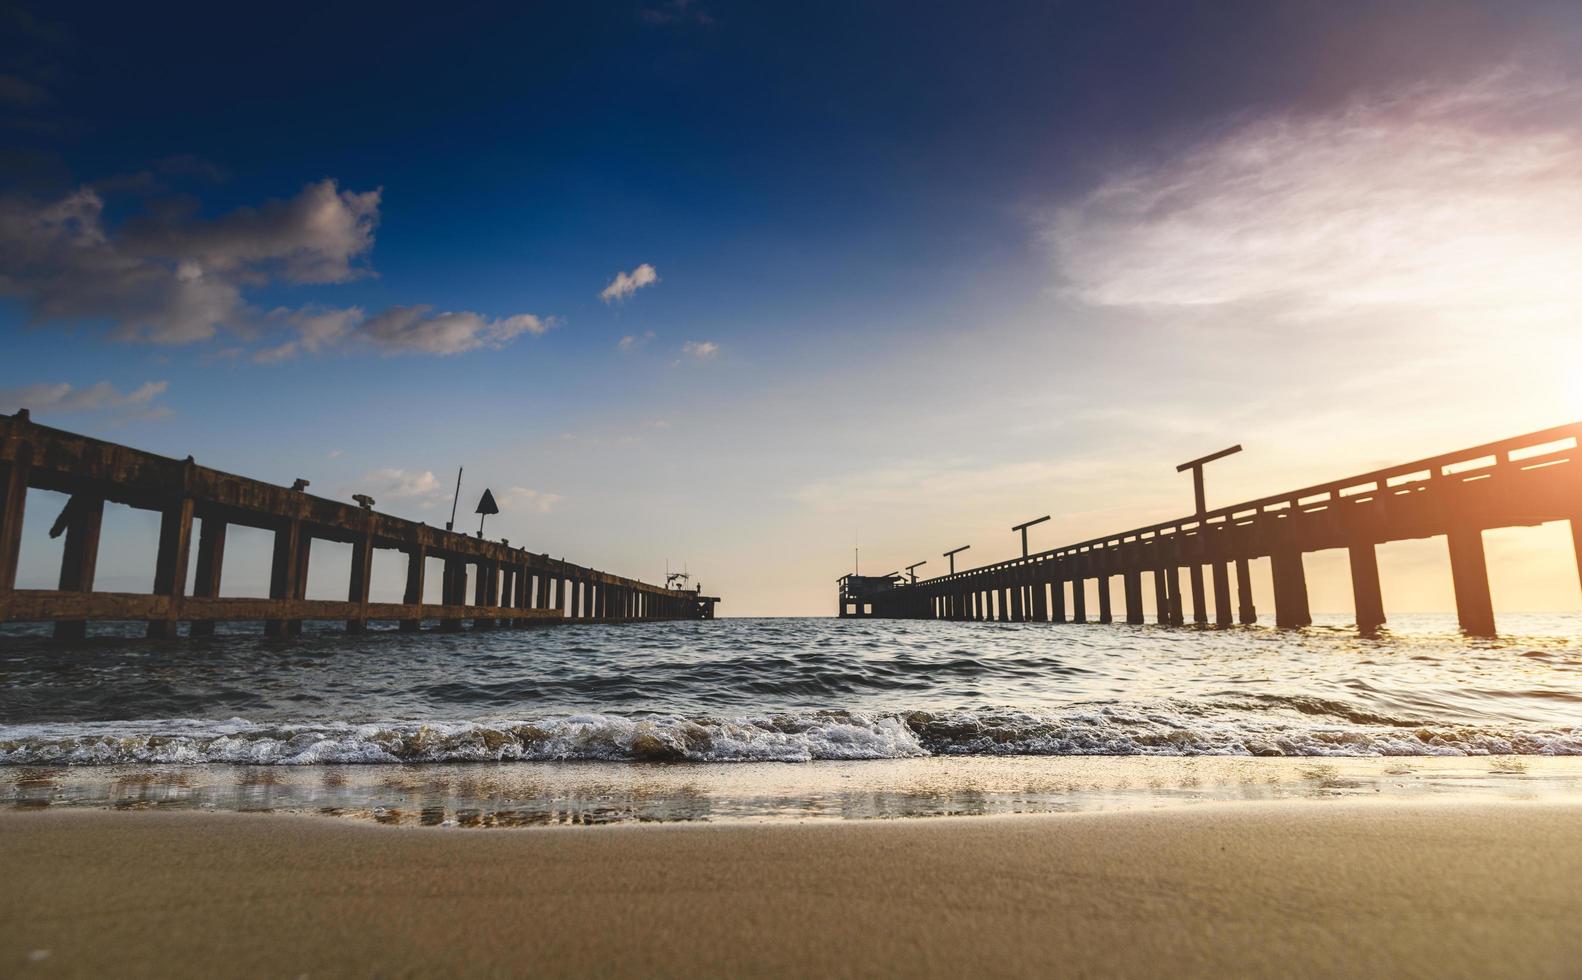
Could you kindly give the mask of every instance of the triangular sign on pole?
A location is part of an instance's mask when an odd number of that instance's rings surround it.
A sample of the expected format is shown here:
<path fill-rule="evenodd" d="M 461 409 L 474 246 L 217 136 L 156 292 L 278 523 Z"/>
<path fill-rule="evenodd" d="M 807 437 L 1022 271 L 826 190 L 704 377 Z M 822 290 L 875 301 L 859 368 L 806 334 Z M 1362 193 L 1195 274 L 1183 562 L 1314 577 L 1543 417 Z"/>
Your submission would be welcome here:
<path fill-rule="evenodd" d="M 476 508 L 475 513 L 486 515 L 498 514 L 500 511 L 490 490 L 486 488 Z"/>

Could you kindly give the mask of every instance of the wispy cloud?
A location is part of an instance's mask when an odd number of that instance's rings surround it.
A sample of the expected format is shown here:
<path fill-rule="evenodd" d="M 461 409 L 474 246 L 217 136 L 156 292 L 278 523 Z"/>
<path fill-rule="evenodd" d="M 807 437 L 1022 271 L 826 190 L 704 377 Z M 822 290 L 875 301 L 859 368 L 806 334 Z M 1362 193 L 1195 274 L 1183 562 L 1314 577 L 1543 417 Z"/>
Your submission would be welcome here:
<path fill-rule="evenodd" d="M 386 499 L 432 503 L 446 498 L 446 488 L 431 470 L 418 471 L 395 468 L 385 468 L 370 472 L 363 477 L 360 491 L 368 493 L 378 499 Z"/>
<path fill-rule="evenodd" d="M 151 420 L 171 415 L 169 407 L 155 403 L 168 389 L 167 381 L 150 381 L 128 392 L 117 391 L 108 381 L 81 388 L 66 383 L 36 384 L 18 388 L 0 389 L 0 411 L 10 414 L 22 407 L 41 414 L 109 413 L 119 422 Z"/>
<path fill-rule="evenodd" d="M 224 328 L 246 341 L 265 341 L 249 352 L 254 361 L 267 364 L 330 349 L 372 349 L 387 353 L 453 354 L 502 346 L 521 335 L 542 335 L 555 319 L 526 313 L 497 318 L 466 311 L 435 311 L 430 305 L 395 306 L 371 315 L 362 308 L 313 305 L 262 312 L 248 303 L 247 292 L 271 286 L 344 283 L 371 274 L 366 264 L 378 222 L 381 191 L 346 192 L 329 179 L 310 184 L 292 198 L 237 209 L 212 220 L 148 212 L 113 228 L 105 221 L 105 203 L 99 189 L 87 186 L 52 201 L 13 195 L 0 197 L 0 296 L 21 299 L 33 322 L 106 321 L 117 338 L 163 344 L 185 344 L 208 340 Z M 161 162 L 161 171 L 218 178 L 223 174 L 200 158 L 178 157 Z M 150 174 L 113 179 L 129 187 Z"/>
<path fill-rule="evenodd" d="M 650 330 L 640 334 L 629 334 L 622 337 L 616 345 L 618 352 L 628 353 L 644 347 L 654 339 L 656 335 L 654 331 Z"/>
<path fill-rule="evenodd" d="M 1338 112 L 1265 117 L 1228 129 L 1162 164 L 1112 176 L 1080 200 L 1049 215 L 1041 230 L 1068 294 L 1094 305 L 1181 309 L 1260 303 L 1285 323 L 1391 310 L 1470 317 L 1572 316 L 1582 302 L 1582 178 L 1582 130 L 1575 125 L 1582 102 L 1576 85 L 1503 71 L 1451 88 L 1406 90 L 1360 100 Z"/>
<path fill-rule="evenodd" d="M 533 511 L 539 513 L 548 513 L 559 503 L 565 499 L 562 495 L 544 492 L 521 486 L 513 486 L 504 495 L 503 506 L 507 509 L 514 508 Z"/>
<path fill-rule="evenodd" d="M 57 200 L 39 201 L 13 195 L 0 200 L 0 294 L 23 300 L 33 320 L 109 320 L 117 337 L 167 344 L 188 343 L 212 337 L 220 326 L 237 326 L 247 319 L 243 290 L 272 283 L 317 284 L 345 282 L 367 273 L 358 263 L 372 247 L 381 193 L 341 191 L 332 179 L 310 184 L 293 198 L 268 202 L 257 208 L 242 208 L 212 220 L 143 215 L 114 230 L 105 225 L 103 198 L 92 188 L 81 188 Z"/>
<path fill-rule="evenodd" d="M 630 272 L 618 272 L 615 276 L 599 294 L 602 301 L 608 303 L 622 301 L 640 289 L 658 282 L 659 278 L 655 269 L 651 264 L 643 263 Z"/>
<path fill-rule="evenodd" d="M 689 341 L 683 344 L 682 353 L 688 356 L 700 359 L 707 359 L 716 356 L 719 350 L 719 345 L 711 341 Z"/>
<path fill-rule="evenodd" d="M 553 321 L 530 314 L 523 314 L 492 320 L 473 312 L 433 312 L 430 306 L 391 307 L 360 325 L 357 330 L 363 338 L 390 353 L 417 352 L 436 354 L 454 354 L 484 348 L 499 348 L 522 334 L 540 336 L 553 326 Z"/>

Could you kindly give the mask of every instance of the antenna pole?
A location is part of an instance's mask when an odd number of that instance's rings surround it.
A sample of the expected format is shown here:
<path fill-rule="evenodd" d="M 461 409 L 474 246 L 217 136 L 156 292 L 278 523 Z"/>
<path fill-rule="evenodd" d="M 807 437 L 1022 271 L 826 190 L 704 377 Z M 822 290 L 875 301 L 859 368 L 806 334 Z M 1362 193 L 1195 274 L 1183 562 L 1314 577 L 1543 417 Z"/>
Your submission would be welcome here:
<path fill-rule="evenodd" d="M 458 466 L 458 476 L 454 495 L 453 496 L 453 506 L 451 518 L 446 525 L 446 531 L 453 530 L 456 511 L 459 498 L 459 490 L 461 483 L 463 468 Z"/>

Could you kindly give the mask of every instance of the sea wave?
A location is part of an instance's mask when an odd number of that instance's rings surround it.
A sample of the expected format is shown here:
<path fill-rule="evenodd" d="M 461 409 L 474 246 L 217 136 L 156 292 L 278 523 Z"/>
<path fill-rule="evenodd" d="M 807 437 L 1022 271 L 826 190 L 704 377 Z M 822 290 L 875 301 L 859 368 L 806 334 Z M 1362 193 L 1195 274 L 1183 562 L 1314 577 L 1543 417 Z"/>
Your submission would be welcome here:
<path fill-rule="evenodd" d="M 714 716 L 571 714 L 526 720 L 255 723 L 237 717 L 223 722 L 191 719 L 0 726 L 0 765 L 230 764 L 283 765 L 528 761 L 732 762 L 897 759 L 936 755 L 1226 755 L 1287 756 L 1582 755 L 1582 727 L 1531 730 L 1457 725 L 1335 724 L 1202 717 L 1165 706 L 1104 705 L 1050 714 L 1009 711 L 912 712 L 885 714 L 827 711 L 718 717 Z"/>

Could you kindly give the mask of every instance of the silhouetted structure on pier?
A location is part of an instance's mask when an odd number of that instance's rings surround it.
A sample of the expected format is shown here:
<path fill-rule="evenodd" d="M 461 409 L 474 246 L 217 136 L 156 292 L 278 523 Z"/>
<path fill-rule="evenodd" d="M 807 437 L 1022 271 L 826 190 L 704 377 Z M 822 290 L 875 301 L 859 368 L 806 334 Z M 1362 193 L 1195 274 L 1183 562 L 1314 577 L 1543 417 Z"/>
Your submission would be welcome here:
<path fill-rule="evenodd" d="M 1195 470 L 1199 512 L 1190 517 L 1091 539 L 1056 549 L 910 584 L 895 582 L 862 595 L 860 606 L 881 617 L 1016 621 L 1087 622 L 1086 581 L 1097 580 L 1098 622 L 1112 622 L 1110 578 L 1122 578 L 1126 622 L 1144 623 L 1144 575 L 1151 577 L 1158 623 L 1182 626 L 1189 612 L 1179 572 L 1189 570 L 1192 622 L 1222 626 L 1256 622 L 1248 562 L 1270 558 L 1278 627 L 1297 627 L 1311 624 L 1303 553 L 1343 547 L 1349 553 L 1357 626 L 1367 632 L 1386 622 L 1375 549 L 1380 543 L 1445 535 L 1460 626 L 1471 635 L 1493 635 L 1495 627 L 1482 539 L 1483 530 L 1569 520 L 1580 575 L 1582 559 L 1582 423 L 1576 423 L 1214 510 L 1202 506 L 1201 464 L 1224 453 L 1182 465 Z M 841 616 L 856 598 L 842 578 Z M 1205 591 L 1204 566 L 1212 584 L 1212 609 Z M 1231 595 L 1229 568 L 1236 566 L 1236 596 Z"/>
<path fill-rule="evenodd" d="M 574 621 L 712 619 L 718 598 L 639 582 L 494 542 L 376 512 L 365 494 L 353 505 L 306 494 L 304 481 L 287 488 L 198 466 L 191 458 L 177 460 L 34 424 L 25 410 L 0 418 L 0 621 L 55 621 L 58 639 L 82 637 L 87 621 L 147 621 L 149 636 L 173 636 L 178 622 L 188 621 L 194 634 L 211 633 L 215 621 L 263 620 L 268 634 L 297 633 L 303 620 L 344 620 L 349 631 L 361 631 L 370 620 L 398 621 L 402 630 L 416 630 L 424 620 L 438 620 L 444 629 L 459 629 L 465 620 L 480 628 Z M 101 523 L 106 500 L 160 513 L 153 594 L 106 593 L 93 591 Z M 66 535 L 58 590 L 15 589 L 26 496 L 29 488 L 58 491 L 70 496 L 51 533 Z M 221 574 L 228 526 L 258 527 L 273 533 L 269 598 L 232 598 L 221 595 Z M 353 547 L 346 601 L 305 599 L 312 541 L 343 541 Z M 401 551 L 408 557 L 403 600 L 399 604 L 368 601 L 373 552 L 381 548 Z M 423 603 L 426 563 L 430 557 L 443 561 L 442 598 L 439 604 Z M 199 524 L 192 595 L 186 594 L 195 520 Z M 472 566 L 473 600 L 468 602 L 468 565 Z"/>

